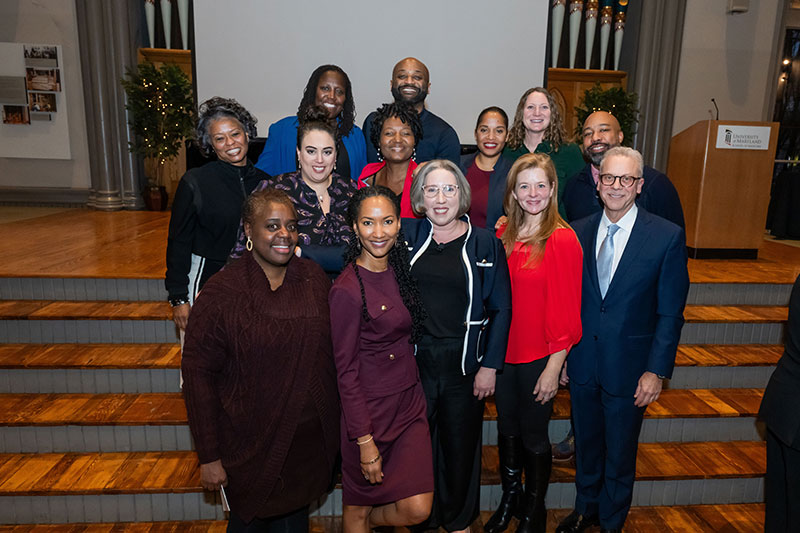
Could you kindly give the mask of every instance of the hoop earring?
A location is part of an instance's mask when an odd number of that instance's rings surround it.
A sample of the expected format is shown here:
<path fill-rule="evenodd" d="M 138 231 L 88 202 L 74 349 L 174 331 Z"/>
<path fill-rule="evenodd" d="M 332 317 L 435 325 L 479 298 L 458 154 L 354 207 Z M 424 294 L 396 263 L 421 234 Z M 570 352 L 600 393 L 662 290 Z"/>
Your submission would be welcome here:
<path fill-rule="evenodd" d="M 253 247 L 253 243 L 250 237 L 248 235 L 245 247 L 247 251 L 252 251 Z"/>
<path fill-rule="evenodd" d="M 377 151 L 377 156 L 378 162 L 383 162 L 383 157 L 381 152 L 379 148 Z"/>

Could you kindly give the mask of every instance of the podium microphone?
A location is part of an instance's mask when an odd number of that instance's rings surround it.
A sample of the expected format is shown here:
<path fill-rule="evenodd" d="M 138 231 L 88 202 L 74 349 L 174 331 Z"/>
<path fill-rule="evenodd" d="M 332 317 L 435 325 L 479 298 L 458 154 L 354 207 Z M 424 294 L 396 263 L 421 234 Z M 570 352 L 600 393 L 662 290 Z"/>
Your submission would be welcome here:
<path fill-rule="evenodd" d="M 715 98 L 711 98 L 711 102 L 712 102 L 716 110 L 716 120 L 719 120 L 719 109 L 716 103 Z"/>

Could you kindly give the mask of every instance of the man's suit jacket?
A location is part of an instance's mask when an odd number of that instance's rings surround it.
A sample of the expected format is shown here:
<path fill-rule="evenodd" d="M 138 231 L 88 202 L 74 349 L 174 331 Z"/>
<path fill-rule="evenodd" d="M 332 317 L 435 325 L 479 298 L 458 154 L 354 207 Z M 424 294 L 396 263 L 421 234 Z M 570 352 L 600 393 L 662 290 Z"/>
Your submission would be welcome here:
<path fill-rule="evenodd" d="M 601 297 L 598 281 L 595 246 L 602 211 L 580 220 L 572 225 L 584 250 L 584 261 L 581 317 L 583 338 L 570 352 L 567 366 L 569 378 L 577 384 L 585 384 L 596 380 L 610 395 L 633 396 L 642 373 L 648 371 L 667 377 L 671 376 L 683 321 L 683 313 L 689 286 L 684 232 L 680 227 L 639 207 L 635 224 L 605 297 Z"/>
<path fill-rule="evenodd" d="M 800 402 L 800 277 L 798 277 L 792 291 L 789 306 L 789 315 L 786 332 L 785 350 L 766 388 L 759 413 L 759 418 L 763 420 L 767 426 L 785 445 L 800 449 L 800 411 L 796 407 Z"/>
<path fill-rule="evenodd" d="M 637 199 L 637 205 L 647 210 L 651 213 L 669 220 L 685 229 L 685 220 L 679 196 L 672 183 L 666 175 L 646 165 L 643 172 L 644 181 L 641 193 Z M 564 206 L 566 214 L 566 220 L 571 223 L 592 214 L 603 210 L 603 204 L 599 197 L 591 172 L 591 164 L 587 164 L 582 170 L 571 178 L 565 186 L 563 196 L 560 200 Z"/>

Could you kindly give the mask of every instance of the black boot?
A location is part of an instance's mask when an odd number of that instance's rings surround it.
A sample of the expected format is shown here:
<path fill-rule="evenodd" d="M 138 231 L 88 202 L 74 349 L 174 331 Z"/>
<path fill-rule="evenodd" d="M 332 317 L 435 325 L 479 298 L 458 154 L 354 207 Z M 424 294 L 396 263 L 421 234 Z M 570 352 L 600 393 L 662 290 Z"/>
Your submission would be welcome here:
<path fill-rule="evenodd" d="M 521 479 L 523 452 L 521 438 L 517 436 L 509 436 L 498 434 L 498 441 L 500 472 L 503 493 L 498 509 L 486 523 L 483 530 L 487 533 L 501 533 L 506 530 L 511 519 L 519 510 L 522 494 L 522 483 Z"/>
<path fill-rule="evenodd" d="M 543 453 L 532 453 L 525 450 L 525 473 L 526 477 L 525 492 L 525 498 L 519 524 L 515 533 L 545 533 L 547 516 L 545 501 L 546 494 L 549 484 L 552 465 L 552 456 L 549 450 Z"/>

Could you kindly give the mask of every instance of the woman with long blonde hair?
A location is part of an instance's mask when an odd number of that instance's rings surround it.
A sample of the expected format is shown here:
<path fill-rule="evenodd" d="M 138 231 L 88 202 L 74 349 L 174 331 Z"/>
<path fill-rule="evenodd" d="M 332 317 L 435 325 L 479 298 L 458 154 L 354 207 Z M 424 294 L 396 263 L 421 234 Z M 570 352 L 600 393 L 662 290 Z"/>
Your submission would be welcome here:
<path fill-rule="evenodd" d="M 551 470 L 551 450 L 548 434 L 548 425 L 559 383 L 560 374 L 569 350 L 581 337 L 580 313 L 582 252 L 577 236 L 557 212 L 558 180 L 553 162 L 545 154 L 526 154 L 517 160 L 508 173 L 504 203 L 508 221 L 497 230 L 507 254 L 512 290 L 512 317 L 504 368 L 497 376 L 495 393 L 498 415 L 498 442 L 503 495 L 498 509 L 485 526 L 486 533 L 500 533 L 506 529 L 512 515 L 521 518 L 516 533 L 544 533 L 546 525 L 545 497 Z M 523 495 L 521 475 L 524 468 L 526 475 L 526 485 Z"/>

